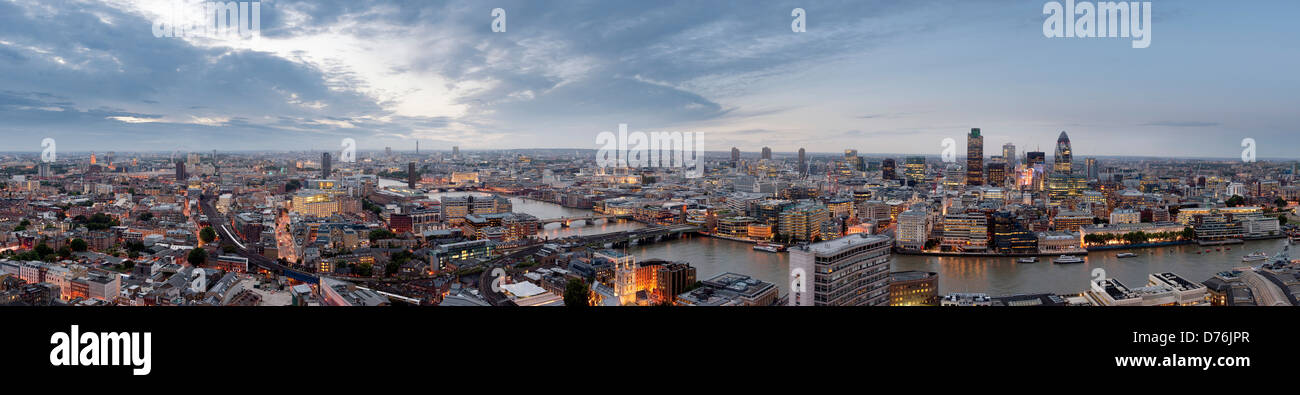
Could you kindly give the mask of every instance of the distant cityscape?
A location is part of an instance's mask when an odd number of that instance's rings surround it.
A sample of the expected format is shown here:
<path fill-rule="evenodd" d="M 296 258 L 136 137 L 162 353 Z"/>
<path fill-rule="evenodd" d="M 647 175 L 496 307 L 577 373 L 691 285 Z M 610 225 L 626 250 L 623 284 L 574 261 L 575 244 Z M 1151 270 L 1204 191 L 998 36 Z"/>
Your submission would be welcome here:
<path fill-rule="evenodd" d="M 1073 151 L 1069 134 L 1059 132 L 1052 155 L 1007 143 L 987 156 L 980 128 L 966 135 L 966 156 L 948 163 L 931 156 L 869 157 L 849 148 L 841 155 L 739 151 L 706 155 L 704 177 L 688 177 L 682 168 L 599 168 L 590 150 L 423 151 L 391 149 L 356 153 L 353 162 L 339 162 L 337 152 L 281 152 L 93 153 L 64 155 L 51 164 L 35 153 L 0 155 L 0 232 L 0 304 L 51 306 L 118 305 L 124 306 L 407 305 L 460 306 L 752 306 L 1297 305 L 1300 268 L 1286 253 L 1297 231 L 1294 206 L 1300 198 L 1296 161 L 1253 162 L 1181 159 L 1100 159 Z"/>

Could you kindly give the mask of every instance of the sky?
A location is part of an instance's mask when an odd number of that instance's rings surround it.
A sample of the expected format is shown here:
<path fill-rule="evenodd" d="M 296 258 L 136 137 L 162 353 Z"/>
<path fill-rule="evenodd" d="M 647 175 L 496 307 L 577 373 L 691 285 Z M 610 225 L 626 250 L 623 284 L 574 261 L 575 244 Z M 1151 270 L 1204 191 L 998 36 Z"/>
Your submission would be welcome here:
<path fill-rule="evenodd" d="M 422 150 L 548 148 L 597 148 L 596 135 L 627 123 L 632 131 L 703 132 L 707 150 L 780 151 L 840 152 L 848 147 L 864 153 L 939 154 L 945 137 L 964 145 L 969 128 L 981 127 L 988 153 L 1010 141 L 1021 151 L 1051 151 L 1059 131 L 1069 132 L 1076 155 L 1238 157 L 1243 137 L 1256 139 L 1259 158 L 1296 158 L 1300 135 L 1300 28 L 1292 22 L 1300 1 L 1152 1 L 1151 46 L 1135 50 L 1129 38 L 1048 38 L 1043 35 L 1044 1 L 327 1 L 261 1 L 259 39 L 155 38 L 153 26 L 177 0 L 0 0 L 0 151 L 40 151 L 42 138 L 55 138 L 61 151 L 339 150 L 341 139 L 353 138 L 360 149 Z M 793 8 L 805 9 L 806 32 L 791 32 Z M 493 8 L 505 9 L 505 32 L 492 32 Z"/>

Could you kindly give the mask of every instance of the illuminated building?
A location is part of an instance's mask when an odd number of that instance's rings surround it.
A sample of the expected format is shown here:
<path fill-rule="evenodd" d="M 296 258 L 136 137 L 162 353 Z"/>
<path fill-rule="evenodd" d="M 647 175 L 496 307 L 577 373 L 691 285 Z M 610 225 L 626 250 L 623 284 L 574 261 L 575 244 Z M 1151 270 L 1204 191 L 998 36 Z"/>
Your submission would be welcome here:
<path fill-rule="evenodd" d="M 899 248 L 916 251 L 922 250 L 928 240 L 930 232 L 929 215 L 923 209 L 910 209 L 900 214 L 895 232 L 896 241 Z"/>
<path fill-rule="evenodd" d="M 744 238 L 748 237 L 748 230 L 749 225 L 754 223 L 758 220 L 752 217 L 740 216 L 717 219 L 717 233 L 722 236 L 740 238 Z"/>
<path fill-rule="evenodd" d="M 770 147 L 763 147 L 761 153 L 761 159 L 766 160 L 771 160 L 772 158 L 772 151 Z"/>
<path fill-rule="evenodd" d="M 905 158 L 904 171 L 905 175 L 908 179 L 917 183 L 924 181 L 925 177 L 926 166 L 925 157 L 921 156 L 910 156 Z"/>
<path fill-rule="evenodd" d="M 746 228 L 747 236 L 750 240 L 763 241 L 770 241 L 773 237 L 773 226 L 769 224 L 755 223 L 750 223 Z"/>
<path fill-rule="evenodd" d="M 635 304 L 637 299 L 636 294 L 638 290 L 636 280 L 636 271 L 634 257 L 614 250 L 604 250 L 593 254 L 597 258 L 602 258 L 613 262 L 614 280 L 614 295 L 618 300 L 618 305 L 630 305 Z"/>
<path fill-rule="evenodd" d="M 983 138 L 979 128 L 972 128 L 968 137 L 968 141 L 966 181 L 966 185 L 978 186 L 984 184 L 983 163 Z"/>
<path fill-rule="evenodd" d="M 821 204 L 805 202 L 781 212 L 779 224 L 779 233 L 796 241 L 814 241 L 821 237 L 821 224 L 829 218 L 829 211 Z"/>
<path fill-rule="evenodd" d="M 727 272 L 701 282 L 701 286 L 689 292 L 677 295 L 677 304 L 687 306 L 770 306 L 777 302 L 779 298 L 777 287 L 771 283 L 755 279 L 745 275 Z"/>
<path fill-rule="evenodd" d="M 332 169 L 331 168 L 331 157 L 329 152 L 322 153 L 321 168 L 321 178 L 330 178 Z"/>
<path fill-rule="evenodd" d="M 937 306 L 939 301 L 938 286 L 938 274 L 933 272 L 912 271 L 890 272 L 889 289 L 889 306 Z"/>
<path fill-rule="evenodd" d="M 946 251 L 954 251 L 961 252 L 970 251 L 981 252 L 987 250 L 989 243 L 987 218 L 982 214 L 975 213 L 971 214 L 947 214 L 943 220 L 943 235 L 941 243 L 941 248 Z"/>
<path fill-rule="evenodd" d="M 480 181 L 479 174 L 476 172 L 453 172 L 451 178 L 452 184 L 460 185 L 465 184 L 479 183 Z"/>
<path fill-rule="evenodd" d="M 465 195 L 467 196 L 443 197 L 441 201 L 442 218 L 450 224 L 457 225 L 464 222 L 464 218 L 470 214 L 491 214 L 508 213 L 513 211 L 513 207 L 507 198 L 496 196 L 479 196 Z"/>
<path fill-rule="evenodd" d="M 988 184 L 992 186 L 1002 186 L 1006 178 L 1006 163 L 988 163 Z"/>
<path fill-rule="evenodd" d="M 1010 143 L 1003 144 L 1002 157 L 1006 160 L 1006 169 L 1015 169 L 1019 165 L 1016 154 L 1016 148 L 1014 144 Z"/>
<path fill-rule="evenodd" d="M 806 176 L 808 173 L 808 165 L 805 148 L 800 148 L 798 152 L 798 158 L 799 174 L 802 176 Z"/>
<path fill-rule="evenodd" d="M 1054 159 L 1053 173 L 1073 174 L 1072 152 L 1070 140 L 1065 131 L 1062 131 L 1058 138 Z"/>
<path fill-rule="evenodd" d="M 882 160 L 881 165 L 882 179 L 889 180 L 893 180 L 897 179 L 896 164 L 896 160 L 891 158 L 887 158 Z"/>
<path fill-rule="evenodd" d="M 291 212 L 310 217 L 328 217 L 341 212 L 341 206 L 339 201 L 335 199 L 334 195 L 321 190 L 304 190 L 295 194 L 292 200 L 292 207 Z"/>
<path fill-rule="evenodd" d="M 788 302 L 789 306 L 884 306 L 889 304 L 889 273 L 892 239 L 886 236 L 859 234 L 837 239 L 790 248 L 790 276 L 791 284 Z"/>
<path fill-rule="evenodd" d="M 1093 225 L 1093 217 L 1089 212 L 1079 212 L 1063 211 L 1053 218 L 1053 223 L 1056 231 L 1077 232 L 1080 228 Z"/>

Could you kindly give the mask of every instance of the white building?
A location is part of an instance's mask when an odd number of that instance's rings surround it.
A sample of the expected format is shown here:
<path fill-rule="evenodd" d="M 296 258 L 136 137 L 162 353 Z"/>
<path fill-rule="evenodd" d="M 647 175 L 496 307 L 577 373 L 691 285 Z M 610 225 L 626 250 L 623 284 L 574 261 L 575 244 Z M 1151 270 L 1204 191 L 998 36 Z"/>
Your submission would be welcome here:
<path fill-rule="evenodd" d="M 833 240 L 790 248 L 790 273 L 791 285 L 788 306 L 887 306 L 889 301 L 888 283 L 891 258 L 892 238 L 878 235 L 857 234 Z"/>

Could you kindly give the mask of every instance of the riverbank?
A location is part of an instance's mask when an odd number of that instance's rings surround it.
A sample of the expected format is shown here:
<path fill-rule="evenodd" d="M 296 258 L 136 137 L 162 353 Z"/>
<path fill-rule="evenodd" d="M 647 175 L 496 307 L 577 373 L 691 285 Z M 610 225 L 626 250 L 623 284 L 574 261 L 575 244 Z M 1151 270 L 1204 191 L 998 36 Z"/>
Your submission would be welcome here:
<path fill-rule="evenodd" d="M 901 255 L 928 256 L 957 257 L 984 258 L 995 258 L 1000 257 L 1007 258 L 1030 257 L 1048 257 L 1066 255 L 1087 255 L 1089 251 L 1084 249 L 1066 251 L 1044 252 L 1025 254 L 980 253 L 959 252 L 923 251 L 905 250 L 896 248 L 893 253 Z"/>

